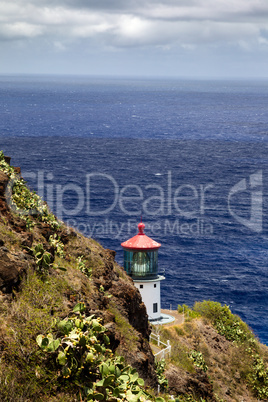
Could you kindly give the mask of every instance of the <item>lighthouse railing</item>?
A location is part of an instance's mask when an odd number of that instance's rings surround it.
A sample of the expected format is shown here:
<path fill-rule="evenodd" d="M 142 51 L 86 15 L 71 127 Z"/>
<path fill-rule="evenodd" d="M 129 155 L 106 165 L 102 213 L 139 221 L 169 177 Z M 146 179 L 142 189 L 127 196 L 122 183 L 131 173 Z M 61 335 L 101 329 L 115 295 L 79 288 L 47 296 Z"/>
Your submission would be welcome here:
<path fill-rule="evenodd" d="M 167 340 L 167 343 L 162 342 L 160 338 L 160 335 L 158 334 L 151 333 L 150 337 L 150 341 L 153 340 L 157 342 L 157 346 L 160 347 L 161 345 L 165 346 L 165 348 L 160 350 L 160 351 L 155 354 L 154 355 L 155 359 L 158 360 L 163 359 L 167 356 L 166 355 L 170 356 L 171 352 L 171 347 L 170 342 L 171 341 Z"/>

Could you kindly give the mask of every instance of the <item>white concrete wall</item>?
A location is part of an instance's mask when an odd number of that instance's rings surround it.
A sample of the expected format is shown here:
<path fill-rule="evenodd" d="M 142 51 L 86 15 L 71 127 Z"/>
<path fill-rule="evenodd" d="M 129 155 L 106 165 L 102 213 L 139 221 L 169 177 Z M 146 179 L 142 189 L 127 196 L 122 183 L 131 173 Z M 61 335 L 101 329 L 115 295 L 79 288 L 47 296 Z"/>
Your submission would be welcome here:
<path fill-rule="evenodd" d="M 159 319 L 161 315 L 161 301 L 160 284 L 161 279 L 156 279 L 153 281 L 134 281 L 135 286 L 138 288 L 141 294 L 142 298 L 143 301 L 146 306 L 148 317 L 149 315 L 149 320 Z M 157 304 L 157 311 L 155 314 L 153 311 L 153 306 L 156 302 Z M 140 286 L 141 284 L 143 287 L 142 289 Z M 164 279 L 163 276 L 162 279 Z"/>

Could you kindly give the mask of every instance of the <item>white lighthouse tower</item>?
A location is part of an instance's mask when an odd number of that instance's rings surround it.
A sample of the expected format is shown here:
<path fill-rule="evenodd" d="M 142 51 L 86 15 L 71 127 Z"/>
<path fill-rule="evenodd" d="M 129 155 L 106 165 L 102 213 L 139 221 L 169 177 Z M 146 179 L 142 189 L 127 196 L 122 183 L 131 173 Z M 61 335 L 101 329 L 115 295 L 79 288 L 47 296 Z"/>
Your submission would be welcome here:
<path fill-rule="evenodd" d="M 140 291 L 143 301 L 146 306 L 149 319 L 152 322 L 161 320 L 161 300 L 160 285 L 161 281 L 165 279 L 164 276 L 158 275 L 158 250 L 161 245 L 144 234 L 145 225 L 141 221 L 138 225 L 139 233 L 135 236 L 121 244 L 124 250 L 124 269 L 133 280 L 135 285 Z"/>

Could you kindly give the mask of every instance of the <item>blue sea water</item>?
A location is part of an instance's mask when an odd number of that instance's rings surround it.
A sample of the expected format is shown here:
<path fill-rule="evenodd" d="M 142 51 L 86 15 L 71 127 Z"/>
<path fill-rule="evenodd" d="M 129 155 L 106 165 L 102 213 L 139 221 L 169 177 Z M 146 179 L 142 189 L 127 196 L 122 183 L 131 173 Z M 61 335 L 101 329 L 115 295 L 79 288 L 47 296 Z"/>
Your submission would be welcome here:
<path fill-rule="evenodd" d="M 0 77 L 0 149 L 12 157 L 12 163 L 21 167 L 24 178 L 46 200 L 57 215 L 69 224 L 78 228 L 81 232 L 98 240 L 105 247 L 116 250 L 116 259 L 121 265 L 123 257 L 121 242 L 136 234 L 141 214 L 146 227 L 146 234 L 160 242 L 159 269 L 165 272 L 166 280 L 162 282 L 162 307 L 169 308 L 184 303 L 191 305 L 196 301 L 208 299 L 227 304 L 248 323 L 262 342 L 268 344 L 268 253 L 267 249 L 268 81 L 222 81 L 123 79 L 76 77 Z"/>

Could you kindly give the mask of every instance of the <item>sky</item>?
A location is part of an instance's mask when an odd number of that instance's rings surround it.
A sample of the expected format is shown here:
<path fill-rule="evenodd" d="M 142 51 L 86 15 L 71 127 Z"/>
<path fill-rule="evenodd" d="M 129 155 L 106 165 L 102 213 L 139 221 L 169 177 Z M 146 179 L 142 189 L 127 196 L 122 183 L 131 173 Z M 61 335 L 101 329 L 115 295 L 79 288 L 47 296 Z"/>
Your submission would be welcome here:
<path fill-rule="evenodd" d="M 0 74 L 56 74 L 164 77 L 229 78 L 259 78 L 268 77 L 268 0 L 77 0 L 0 0 Z"/>

